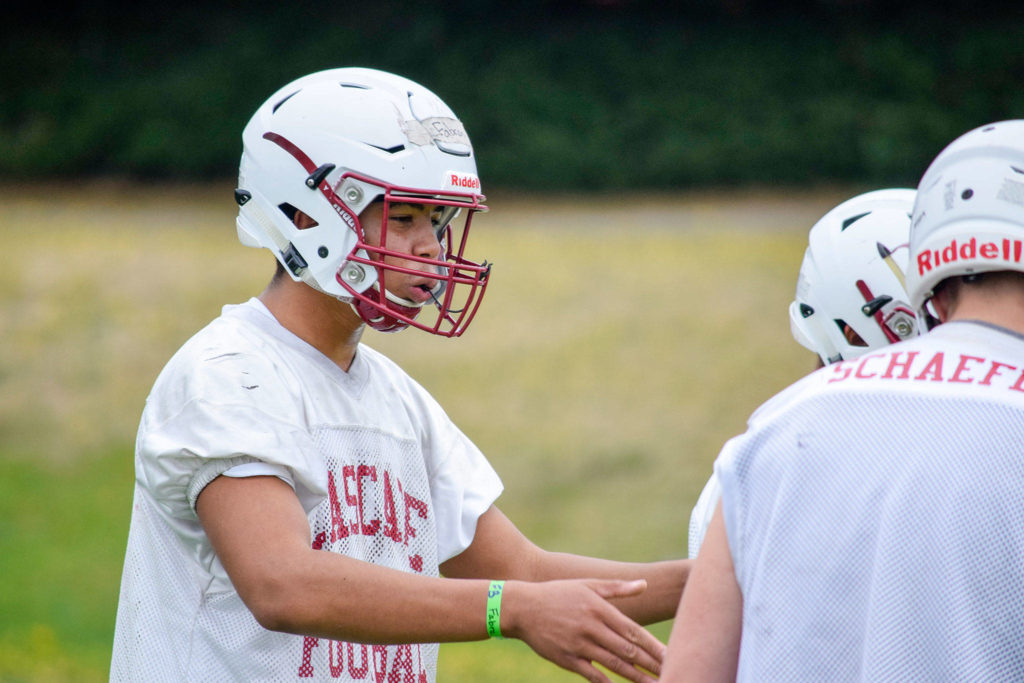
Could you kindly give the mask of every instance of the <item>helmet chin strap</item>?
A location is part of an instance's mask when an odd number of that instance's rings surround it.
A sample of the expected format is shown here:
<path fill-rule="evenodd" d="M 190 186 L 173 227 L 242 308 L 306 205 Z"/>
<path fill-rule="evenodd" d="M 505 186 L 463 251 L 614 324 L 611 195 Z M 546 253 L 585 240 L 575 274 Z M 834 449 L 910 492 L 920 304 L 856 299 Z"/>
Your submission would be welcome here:
<path fill-rule="evenodd" d="M 385 296 L 389 302 L 402 309 L 401 311 L 391 311 L 388 307 L 375 302 L 371 304 L 363 300 L 353 298 L 349 303 L 358 316 L 369 326 L 376 330 L 384 332 L 395 332 L 406 328 L 410 325 L 394 316 L 401 314 L 411 319 L 415 318 L 419 311 L 420 305 L 406 305 L 406 301 L 392 294 L 385 289 Z"/>
<path fill-rule="evenodd" d="M 432 301 L 439 310 L 444 310 L 444 305 L 438 298 L 437 294 L 443 294 L 446 288 L 445 283 L 441 282 L 434 290 L 429 291 Z M 466 308 L 462 308 L 460 309 L 449 309 L 445 312 L 448 314 L 461 314 Z"/>
<path fill-rule="evenodd" d="M 425 302 L 418 303 L 395 295 L 386 288 L 384 288 L 384 293 L 387 300 L 405 308 L 421 308 Z M 376 283 L 373 287 L 377 287 Z"/>

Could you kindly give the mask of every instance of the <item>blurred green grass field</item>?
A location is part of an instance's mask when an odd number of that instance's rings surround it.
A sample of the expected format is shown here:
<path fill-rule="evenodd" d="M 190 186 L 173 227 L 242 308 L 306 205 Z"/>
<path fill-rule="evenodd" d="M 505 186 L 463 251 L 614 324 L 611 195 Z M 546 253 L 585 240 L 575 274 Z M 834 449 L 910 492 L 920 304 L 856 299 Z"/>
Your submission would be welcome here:
<path fill-rule="evenodd" d="M 812 367 L 813 357 L 790 338 L 787 314 L 808 229 L 823 212 L 854 192 L 827 190 L 804 193 L 762 192 L 541 198 L 494 192 L 490 212 L 474 223 L 473 250 L 496 264 L 485 303 L 466 336 L 451 341 L 412 331 L 392 336 L 368 332 L 363 340 L 393 357 L 436 396 L 459 425 L 488 455 L 507 486 L 498 504 L 534 541 L 549 549 L 641 561 L 685 555 L 688 515 L 723 441 L 743 429 L 746 417 L 758 404 Z M 229 304 L 259 294 L 274 269 L 270 254 L 237 245 L 230 184 L 210 186 L 56 185 L 0 187 L 0 231 L 6 251 L 0 282 L 0 681 L 105 680 L 131 503 L 133 436 L 146 394 L 161 367 L 181 343 Z M 442 646 L 439 679 L 447 681 L 579 681 L 535 656 L 521 642 L 503 641 Z M 666 640 L 670 622 L 651 629 Z"/>

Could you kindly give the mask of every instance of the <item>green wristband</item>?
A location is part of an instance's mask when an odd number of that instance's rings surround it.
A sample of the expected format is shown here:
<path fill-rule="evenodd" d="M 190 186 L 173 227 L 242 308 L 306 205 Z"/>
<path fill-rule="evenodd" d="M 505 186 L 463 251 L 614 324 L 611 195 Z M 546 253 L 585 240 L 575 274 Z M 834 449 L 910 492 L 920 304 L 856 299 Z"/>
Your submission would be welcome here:
<path fill-rule="evenodd" d="M 492 638 L 503 638 L 500 628 L 501 600 L 505 581 L 491 581 L 488 592 L 488 596 L 486 616 L 486 622 L 488 635 Z"/>

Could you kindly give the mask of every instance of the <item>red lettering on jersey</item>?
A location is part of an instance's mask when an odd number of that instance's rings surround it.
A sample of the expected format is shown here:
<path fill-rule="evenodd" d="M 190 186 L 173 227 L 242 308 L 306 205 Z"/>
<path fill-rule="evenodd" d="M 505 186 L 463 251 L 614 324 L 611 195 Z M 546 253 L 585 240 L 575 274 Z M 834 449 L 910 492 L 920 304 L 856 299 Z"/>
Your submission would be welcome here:
<path fill-rule="evenodd" d="M 387 668 L 387 648 L 382 645 L 372 645 L 372 660 L 374 668 L 374 678 L 376 683 L 382 683 L 385 679 Z"/>
<path fill-rule="evenodd" d="M 907 352 L 907 357 L 905 361 L 899 361 L 902 352 L 897 352 L 890 354 L 890 358 L 888 366 L 885 372 L 881 377 L 884 379 L 908 379 L 911 365 L 919 352 L 915 351 Z M 899 376 L 894 376 L 894 372 L 896 368 L 900 368 L 901 372 Z"/>
<path fill-rule="evenodd" d="M 337 492 L 333 471 L 328 471 L 328 494 L 331 517 L 331 542 L 333 543 L 340 539 L 349 536 L 349 531 L 345 522 Z"/>
<path fill-rule="evenodd" d="M 344 490 L 339 492 L 334 471 L 328 471 L 328 504 L 330 515 L 330 533 L 323 531 L 318 534 L 314 528 L 313 549 L 323 549 L 343 538 L 353 535 L 375 536 L 383 531 L 383 535 L 395 542 L 408 546 L 410 537 L 416 537 L 417 529 L 413 522 L 413 511 L 422 519 L 429 519 L 429 507 L 428 503 L 404 492 L 401 480 L 385 469 L 365 464 L 340 466 Z M 345 507 L 353 508 L 346 518 Z M 381 517 L 370 517 L 377 512 Z"/>
<path fill-rule="evenodd" d="M 302 660 L 298 670 L 297 676 L 301 678 L 309 678 L 314 676 L 314 669 L 311 660 L 312 650 L 319 645 L 319 639 L 307 636 L 303 640 L 303 649 Z"/>
<path fill-rule="evenodd" d="M 363 479 L 368 478 L 373 482 L 377 482 L 377 472 L 376 467 L 367 465 L 359 465 L 357 471 L 357 490 L 358 498 L 357 515 L 360 532 L 366 536 L 374 536 L 379 529 L 381 523 L 379 519 L 373 519 L 368 523 L 364 523 L 364 493 Z"/>
<path fill-rule="evenodd" d="M 337 641 L 329 641 L 328 647 L 329 657 L 329 669 L 333 678 L 340 678 L 344 673 L 343 650 L 344 644 Z M 335 662 L 335 652 L 337 652 L 337 662 Z"/>
<path fill-rule="evenodd" d="M 356 646 L 351 643 L 346 644 L 348 659 L 348 671 L 351 678 L 358 680 L 366 679 L 368 671 L 370 658 L 367 645 L 359 643 L 358 647 L 361 654 L 361 664 L 357 667 L 355 664 L 355 657 L 354 655 Z"/>
<path fill-rule="evenodd" d="M 394 658 L 392 662 L 392 668 L 388 675 L 387 679 L 388 683 L 416 683 L 416 677 L 413 671 L 413 661 L 411 645 L 405 644 L 397 646 Z"/>
<path fill-rule="evenodd" d="M 351 534 L 358 535 L 359 531 L 358 508 L 358 498 L 354 494 L 350 492 L 349 484 L 349 480 L 353 480 L 353 485 L 355 485 L 356 473 L 355 466 L 351 465 L 346 465 L 342 467 L 344 493 L 346 504 L 350 507 L 355 508 L 357 512 L 357 521 L 349 524 Z"/>
<path fill-rule="evenodd" d="M 418 683 L 426 680 L 426 674 L 422 664 L 422 651 L 420 645 L 401 644 L 392 646 L 363 644 L 328 640 L 328 666 L 331 678 L 344 678 L 346 669 L 351 680 L 367 680 L 372 665 L 373 671 L 372 679 L 377 683 L 396 681 Z M 312 661 L 313 650 L 321 645 L 318 638 L 307 636 L 303 638 L 303 648 L 302 659 L 296 675 L 300 678 L 312 678 L 316 676 L 316 671 Z M 413 653 L 413 647 L 416 647 L 416 658 Z M 414 660 L 419 660 L 418 666 Z"/>
<path fill-rule="evenodd" d="M 875 377 L 876 373 L 867 374 L 862 372 L 868 360 L 875 358 L 880 358 L 884 354 L 870 354 L 863 357 L 858 364 L 854 377 L 861 379 L 869 379 Z"/>
<path fill-rule="evenodd" d="M 408 538 L 416 538 L 416 530 L 411 523 L 411 511 L 415 510 L 421 519 L 426 519 L 428 515 L 428 509 L 427 504 L 423 501 L 418 499 L 407 493 L 403 493 L 405 505 L 405 529 L 404 542 L 408 546 Z"/>
<path fill-rule="evenodd" d="M 384 535 L 396 542 L 401 542 L 403 538 L 399 527 L 396 507 L 393 490 L 389 473 L 385 470 L 384 475 L 384 527 L 383 531 Z"/>
<path fill-rule="evenodd" d="M 998 375 L 1002 368 L 1013 370 L 1017 369 L 1016 366 L 1010 365 L 992 360 L 992 366 L 983 379 L 979 384 L 987 386 L 991 384 L 991 380 Z"/>
<path fill-rule="evenodd" d="M 950 382 L 967 383 L 972 383 L 975 379 L 971 378 L 963 379 L 962 375 L 969 361 L 983 362 L 987 359 L 984 358 L 960 354 L 960 360 L 952 376 L 949 380 Z"/>
<path fill-rule="evenodd" d="M 853 369 L 850 364 L 841 362 L 842 363 L 837 363 L 830 366 L 834 375 L 841 375 L 841 376 L 829 378 L 828 382 L 831 383 L 842 381 L 847 379 L 851 374 Z"/>
<path fill-rule="evenodd" d="M 1024 370 L 1021 374 L 1017 380 L 1010 388 L 1012 390 L 1024 392 Z"/>
<path fill-rule="evenodd" d="M 931 381 L 942 381 L 942 367 L 944 356 L 943 352 L 937 352 L 925 367 L 919 375 L 913 379 L 920 381 L 927 379 Z M 927 377 L 930 373 L 931 377 Z"/>

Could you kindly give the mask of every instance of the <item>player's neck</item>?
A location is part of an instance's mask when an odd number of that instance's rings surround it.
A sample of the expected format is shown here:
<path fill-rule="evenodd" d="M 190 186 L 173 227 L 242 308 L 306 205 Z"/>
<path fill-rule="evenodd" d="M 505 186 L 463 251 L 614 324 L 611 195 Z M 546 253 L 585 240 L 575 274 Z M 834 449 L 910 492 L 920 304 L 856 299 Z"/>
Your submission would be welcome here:
<path fill-rule="evenodd" d="M 303 283 L 298 283 L 286 278 L 280 278 L 269 285 L 259 298 L 282 326 L 318 350 L 347 373 L 352 362 L 365 325 L 350 305 L 313 289 Z"/>
<path fill-rule="evenodd" d="M 1015 291 L 1005 289 L 995 292 L 980 292 L 964 291 L 954 310 L 949 317 L 949 321 L 960 320 L 972 320 L 990 323 L 1024 335 L 1024 291 Z"/>

